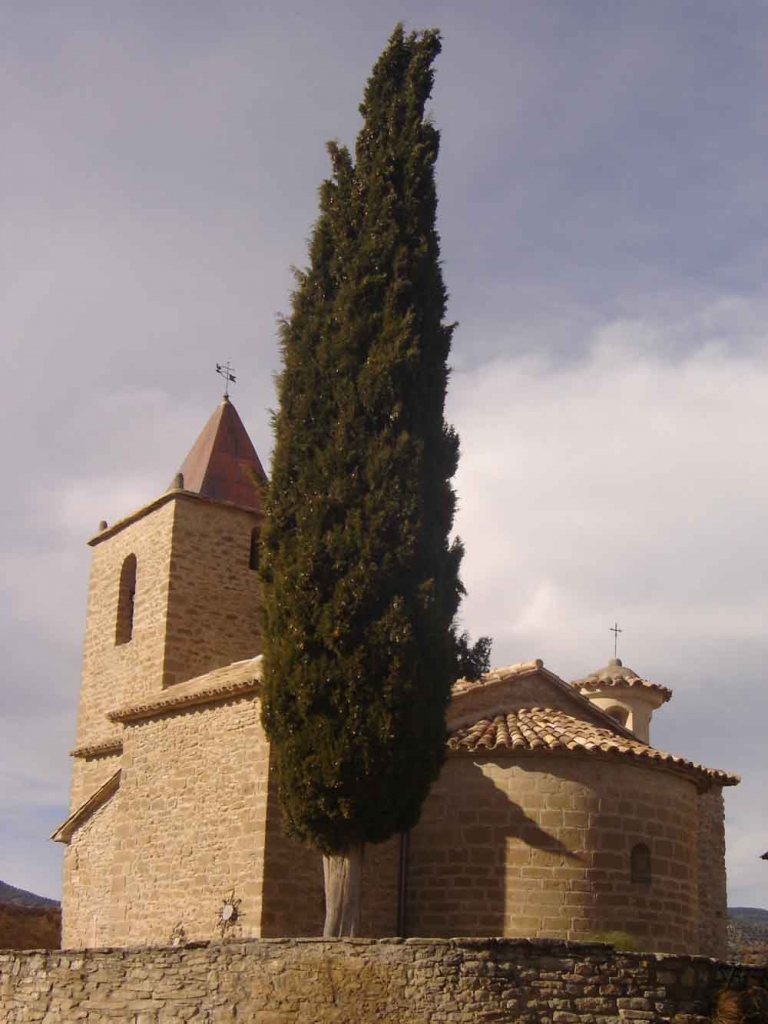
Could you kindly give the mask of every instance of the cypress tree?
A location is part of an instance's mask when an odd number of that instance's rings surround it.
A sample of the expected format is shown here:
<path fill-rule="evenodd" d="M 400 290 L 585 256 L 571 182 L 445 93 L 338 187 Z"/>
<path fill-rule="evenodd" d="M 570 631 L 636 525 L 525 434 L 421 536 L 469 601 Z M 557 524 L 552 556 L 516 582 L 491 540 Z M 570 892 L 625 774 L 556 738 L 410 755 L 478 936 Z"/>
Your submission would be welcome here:
<path fill-rule="evenodd" d="M 440 268 L 434 171 L 440 136 L 425 113 L 441 39 L 437 31 L 407 34 L 398 26 L 374 67 L 360 109 L 364 121 L 353 157 L 345 147 L 329 143 L 332 173 L 319 190 L 319 216 L 311 235 L 309 267 L 297 274 L 291 314 L 280 326 L 283 360 L 262 560 L 265 620 L 264 726 L 277 754 L 280 794 L 288 832 L 326 855 L 326 935 L 353 934 L 362 847 L 411 828 L 445 755 L 444 713 L 460 650 L 467 654 L 466 637 L 457 637 L 454 622 L 463 589 L 459 577 L 462 546 L 448 541 L 456 504 L 451 482 L 458 460 L 458 437 L 443 417 L 452 326 L 444 322 L 447 296 Z"/>

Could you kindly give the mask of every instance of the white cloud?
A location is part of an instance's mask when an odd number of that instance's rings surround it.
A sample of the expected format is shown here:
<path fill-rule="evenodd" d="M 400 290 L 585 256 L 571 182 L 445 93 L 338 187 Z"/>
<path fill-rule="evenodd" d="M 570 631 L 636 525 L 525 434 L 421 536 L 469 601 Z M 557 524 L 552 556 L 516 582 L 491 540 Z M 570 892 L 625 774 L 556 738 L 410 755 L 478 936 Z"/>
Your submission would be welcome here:
<path fill-rule="evenodd" d="M 763 722 L 768 706 L 761 666 L 765 664 L 768 614 L 768 463 L 764 442 L 768 434 L 768 363 L 761 352 L 731 358 L 700 325 L 714 325 L 719 337 L 740 331 L 746 321 L 755 338 L 768 338 L 767 311 L 725 299 L 708 305 L 682 322 L 610 322 L 595 332 L 584 360 L 554 366 L 551 359 L 511 356 L 454 376 L 449 413 L 461 435 L 463 456 L 457 481 L 460 504 L 457 528 L 466 543 L 464 621 L 473 633 L 494 636 L 493 662 L 500 665 L 537 656 L 566 679 L 583 675 L 605 663 L 613 652 L 609 628 L 617 617 L 621 626 L 620 653 L 636 670 L 676 689 L 676 700 L 655 716 L 652 740 L 672 751 L 744 774 L 742 786 L 726 792 L 727 802 L 749 818 L 748 830 L 729 824 L 730 884 L 743 902 L 768 904 L 768 872 L 755 857 L 768 842 L 768 815 L 763 797 L 766 774 Z M 683 337 L 688 354 L 669 359 Z"/>
<path fill-rule="evenodd" d="M 768 431 L 768 363 L 758 356 L 729 359 L 717 348 L 706 347 L 672 362 L 662 356 L 664 336 L 678 332 L 679 324 L 617 323 L 598 330 L 585 360 L 559 367 L 544 359 L 510 357 L 454 376 L 450 413 L 461 433 L 463 457 L 457 480 L 460 508 L 457 526 L 468 547 L 465 573 L 471 593 L 472 618 L 498 621 L 508 608 L 506 635 L 515 642 L 552 631 L 553 617 L 584 617 L 587 607 L 599 618 L 611 618 L 614 609 L 643 622 L 643 644 L 653 643 L 652 631 L 667 636 L 670 615 L 676 615 L 675 630 L 683 634 L 716 628 L 732 636 L 758 635 L 768 602 L 768 577 L 762 539 L 768 500 L 764 439 Z"/>

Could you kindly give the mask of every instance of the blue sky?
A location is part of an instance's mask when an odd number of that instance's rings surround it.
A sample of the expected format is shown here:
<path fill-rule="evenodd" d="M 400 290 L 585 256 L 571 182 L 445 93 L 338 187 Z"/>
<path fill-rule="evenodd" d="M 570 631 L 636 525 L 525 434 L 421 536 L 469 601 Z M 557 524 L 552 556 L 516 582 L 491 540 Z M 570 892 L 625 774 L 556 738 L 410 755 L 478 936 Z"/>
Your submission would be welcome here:
<path fill-rule="evenodd" d="M 291 264 L 303 264 L 320 181 L 328 174 L 326 139 L 353 144 L 364 80 L 398 18 L 412 28 L 439 26 L 445 35 L 432 106 L 443 140 L 438 172 L 444 268 L 456 330 L 449 412 L 462 437 L 459 531 L 466 542 L 464 622 L 473 633 L 492 633 L 496 665 L 537 657 L 566 679 L 584 675 L 612 655 L 612 621 L 624 626 L 620 653 L 638 672 L 673 688 L 676 697 L 653 719 L 651 740 L 661 747 L 744 775 L 742 786 L 727 792 L 730 902 L 768 907 L 768 866 L 757 858 L 768 846 L 766 723 L 767 520 L 768 296 L 763 278 L 768 227 L 766 61 L 768 10 L 763 3 L 655 2 L 372 3 L 134 2 L 27 2 L 0 9 L 0 217 L 0 291 L 3 311 L 0 431 L 3 585 L 0 632 L 6 667 L 0 741 L 0 879 L 50 896 L 59 894 L 60 848 L 44 838 L 65 814 L 89 556 L 85 542 L 102 518 L 113 520 L 163 490 L 219 398 L 214 362 L 232 359 L 239 373 L 234 399 L 264 460 L 269 458 L 277 314 L 290 309 Z"/>

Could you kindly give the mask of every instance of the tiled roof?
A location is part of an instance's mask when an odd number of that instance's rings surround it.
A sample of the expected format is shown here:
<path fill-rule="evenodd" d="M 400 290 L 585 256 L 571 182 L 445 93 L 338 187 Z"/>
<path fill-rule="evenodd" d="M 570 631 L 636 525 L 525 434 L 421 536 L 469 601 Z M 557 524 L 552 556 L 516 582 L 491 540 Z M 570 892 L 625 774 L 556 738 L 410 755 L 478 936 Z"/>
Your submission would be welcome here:
<path fill-rule="evenodd" d="M 232 698 L 258 691 L 261 674 L 262 655 L 254 658 L 236 662 L 185 682 L 173 685 L 156 697 L 122 707 L 108 713 L 107 717 L 114 722 L 126 722 L 137 721 L 153 715 Z"/>
<path fill-rule="evenodd" d="M 181 467 L 184 489 L 218 501 L 226 501 L 258 511 L 262 509 L 262 487 L 267 478 L 255 449 L 233 404 L 226 397 L 207 422 Z"/>
<path fill-rule="evenodd" d="M 604 667 L 581 679 L 573 681 L 571 685 L 578 690 L 594 691 L 607 688 L 618 689 L 634 689 L 656 694 L 662 704 L 672 698 L 672 692 L 669 688 L 642 678 L 632 669 L 624 665 L 620 659 L 614 658 Z"/>
<path fill-rule="evenodd" d="M 453 685 L 447 720 L 457 726 L 469 722 L 467 712 L 462 714 L 462 705 L 471 705 L 484 698 L 496 694 L 501 705 L 499 710 L 504 710 L 504 704 L 509 702 L 508 706 L 526 707 L 532 704 L 530 692 L 526 694 L 519 689 L 526 686 L 526 681 L 538 679 L 544 684 L 541 694 L 534 700 L 549 701 L 559 694 L 566 699 L 566 706 L 583 709 L 582 717 L 604 725 L 620 735 L 632 739 L 635 735 L 619 723 L 573 686 L 545 667 L 542 659 L 533 659 L 490 670 L 478 680 L 459 680 Z M 550 693 L 553 686 L 555 694 Z"/>
<path fill-rule="evenodd" d="M 471 726 L 456 730 L 449 738 L 448 744 L 450 751 L 472 753 L 499 752 L 524 755 L 534 753 L 574 752 L 587 755 L 615 757 L 654 764 L 670 769 L 676 769 L 694 777 L 700 782 L 714 782 L 720 785 L 735 785 L 740 781 L 739 777 L 716 769 L 710 769 L 651 747 L 635 739 L 629 739 L 613 731 L 570 716 L 561 711 L 548 708 L 531 708 L 494 716 L 493 720 L 483 719 Z"/>

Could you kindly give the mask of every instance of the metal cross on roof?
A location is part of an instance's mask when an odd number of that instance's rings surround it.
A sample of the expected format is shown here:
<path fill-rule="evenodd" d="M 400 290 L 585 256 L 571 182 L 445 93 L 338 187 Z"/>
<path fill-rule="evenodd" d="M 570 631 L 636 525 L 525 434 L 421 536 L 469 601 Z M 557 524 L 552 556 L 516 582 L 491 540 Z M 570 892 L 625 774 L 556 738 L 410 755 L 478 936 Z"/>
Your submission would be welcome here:
<path fill-rule="evenodd" d="M 216 372 L 224 378 L 225 382 L 225 388 L 224 397 L 228 398 L 230 383 L 236 383 L 236 378 L 233 372 L 234 368 L 228 361 L 223 365 L 216 362 Z"/>
<path fill-rule="evenodd" d="M 615 621 L 614 627 L 610 627 L 610 631 L 614 633 L 614 658 L 618 657 L 617 656 L 617 650 L 618 634 L 624 631 L 618 627 L 618 623 Z"/>

